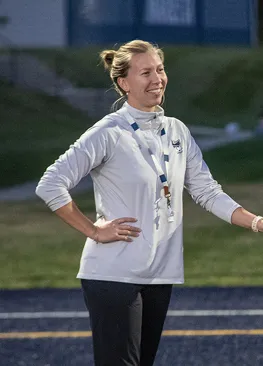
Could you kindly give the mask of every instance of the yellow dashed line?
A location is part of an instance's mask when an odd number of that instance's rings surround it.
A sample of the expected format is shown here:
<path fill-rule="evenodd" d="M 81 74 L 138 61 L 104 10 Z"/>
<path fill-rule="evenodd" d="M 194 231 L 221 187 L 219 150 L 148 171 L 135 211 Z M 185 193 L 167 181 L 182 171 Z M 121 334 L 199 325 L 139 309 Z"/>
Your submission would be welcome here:
<path fill-rule="evenodd" d="M 263 335 L 263 329 L 249 329 L 245 330 L 233 329 L 220 329 L 218 330 L 167 330 L 163 331 L 163 336 L 220 336 L 239 335 Z"/>
<path fill-rule="evenodd" d="M 48 332 L 16 332 L 4 333 L 0 333 L 0 339 L 20 339 L 25 338 L 29 339 L 48 338 L 74 338 L 87 337 L 91 337 L 92 333 L 91 331 L 70 331 L 66 332 L 60 331 L 54 331 L 50 332 L 46 331 Z"/>
<path fill-rule="evenodd" d="M 190 336 L 194 337 L 199 336 L 218 336 L 249 335 L 263 335 L 263 329 L 249 329 L 245 330 L 233 329 L 222 329 L 217 330 L 167 330 L 163 331 L 162 336 L 178 336 L 185 337 Z M 51 332 L 16 332 L 0 333 L 0 339 L 29 339 L 52 338 L 74 338 L 91 337 L 92 333 L 91 331 L 71 331 L 65 332 L 61 331 L 53 331 Z"/>

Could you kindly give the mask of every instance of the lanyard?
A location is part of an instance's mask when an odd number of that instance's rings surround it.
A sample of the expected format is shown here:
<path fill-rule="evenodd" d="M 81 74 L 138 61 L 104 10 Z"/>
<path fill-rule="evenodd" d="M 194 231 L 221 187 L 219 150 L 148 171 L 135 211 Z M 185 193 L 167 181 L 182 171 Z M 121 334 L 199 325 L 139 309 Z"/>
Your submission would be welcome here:
<path fill-rule="evenodd" d="M 152 151 L 149 147 L 147 142 L 139 126 L 133 119 L 131 115 L 127 112 L 122 111 L 124 116 L 134 131 L 138 136 L 141 142 L 147 147 L 149 154 L 150 154 L 154 164 L 159 176 L 159 178 L 163 187 L 164 193 L 165 198 L 166 196 L 167 204 L 168 218 L 168 222 L 174 222 L 174 213 L 171 206 L 171 194 L 169 188 L 167 177 L 169 172 L 169 155 L 168 142 L 166 132 L 164 126 L 161 130 L 161 136 L 163 151 L 164 163 L 165 161 L 166 175 L 164 172 L 162 167 L 160 163 Z"/>

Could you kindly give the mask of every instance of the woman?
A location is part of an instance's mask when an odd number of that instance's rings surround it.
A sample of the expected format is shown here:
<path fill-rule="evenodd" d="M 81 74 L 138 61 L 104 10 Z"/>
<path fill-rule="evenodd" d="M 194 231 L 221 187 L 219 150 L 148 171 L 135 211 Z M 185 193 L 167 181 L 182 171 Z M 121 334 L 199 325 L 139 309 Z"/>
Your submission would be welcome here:
<path fill-rule="evenodd" d="M 170 299 L 172 284 L 183 284 L 182 203 L 183 188 L 187 189 L 195 202 L 225 221 L 257 231 L 263 231 L 263 219 L 247 211 L 222 191 L 221 187 L 212 177 L 199 149 L 186 126 L 179 120 L 165 116 L 161 106 L 168 80 L 164 68 L 164 56 L 162 50 L 147 42 L 136 40 L 123 45 L 116 51 L 102 51 L 101 57 L 118 93 L 122 96 L 118 103 L 124 102 L 123 106 L 114 113 L 108 115 L 83 134 L 68 151 L 49 167 L 40 181 L 36 192 L 58 216 L 87 237 L 81 260 L 78 276 L 81 280 L 85 301 L 89 311 L 93 336 L 95 366 L 148 366 L 153 365 Z M 72 200 L 68 191 L 78 183 L 82 177 L 90 173 L 93 180 L 98 221 L 94 225 L 78 208 Z"/>

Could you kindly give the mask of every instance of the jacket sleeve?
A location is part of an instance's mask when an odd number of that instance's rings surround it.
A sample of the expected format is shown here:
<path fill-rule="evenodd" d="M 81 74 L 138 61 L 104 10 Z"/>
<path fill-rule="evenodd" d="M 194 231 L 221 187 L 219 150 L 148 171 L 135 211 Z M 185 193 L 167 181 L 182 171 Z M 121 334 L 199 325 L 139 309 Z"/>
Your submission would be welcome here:
<path fill-rule="evenodd" d="M 40 180 L 36 188 L 36 193 L 40 198 L 44 200 L 51 210 L 54 211 L 68 203 L 72 200 L 69 190 L 76 186 L 83 177 L 89 174 L 90 171 L 101 164 L 105 162 L 109 159 L 111 153 L 109 144 L 107 142 L 107 134 L 103 128 L 94 126 L 88 130 L 62 155 L 52 165 L 48 167 L 46 171 Z"/>
<path fill-rule="evenodd" d="M 188 130 L 189 135 L 188 142 L 187 155 L 185 179 L 185 187 L 195 202 L 218 217 L 230 223 L 231 223 L 231 217 L 233 213 L 240 205 L 225 193 L 224 193 L 220 184 L 215 180 L 213 178 L 208 167 L 203 159 L 201 151 Z"/>

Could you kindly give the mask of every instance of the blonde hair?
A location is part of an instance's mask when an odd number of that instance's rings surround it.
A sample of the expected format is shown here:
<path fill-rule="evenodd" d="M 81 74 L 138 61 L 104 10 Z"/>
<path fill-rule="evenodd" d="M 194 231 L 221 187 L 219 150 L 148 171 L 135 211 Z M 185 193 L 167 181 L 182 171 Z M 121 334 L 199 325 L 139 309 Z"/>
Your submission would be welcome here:
<path fill-rule="evenodd" d="M 128 71 L 130 67 L 130 63 L 132 56 L 137 54 L 149 52 L 156 52 L 159 56 L 162 62 L 164 62 L 164 53 L 158 46 L 146 41 L 140 40 L 134 40 L 122 45 L 118 50 L 105 50 L 100 53 L 100 57 L 104 64 L 105 69 L 109 71 L 112 82 L 117 93 L 122 96 L 113 104 L 112 108 L 115 112 L 127 99 L 127 96 L 125 91 L 120 87 L 117 81 L 119 77 L 125 78 L 128 74 Z"/>

